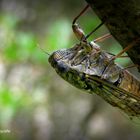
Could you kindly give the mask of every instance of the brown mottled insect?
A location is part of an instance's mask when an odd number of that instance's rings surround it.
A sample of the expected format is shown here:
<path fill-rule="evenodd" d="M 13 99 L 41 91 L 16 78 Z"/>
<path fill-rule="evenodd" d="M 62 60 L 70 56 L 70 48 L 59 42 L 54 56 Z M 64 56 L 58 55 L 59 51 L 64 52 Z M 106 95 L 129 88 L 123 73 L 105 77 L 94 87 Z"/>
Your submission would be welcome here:
<path fill-rule="evenodd" d="M 91 93 L 95 93 L 102 97 L 105 100 L 112 105 L 121 109 L 130 116 L 140 117 L 140 81 L 130 73 L 114 62 L 115 59 L 120 56 L 126 51 L 132 47 L 133 43 L 131 44 L 124 50 L 117 55 L 115 56 L 101 49 L 96 43 L 106 38 L 110 37 L 110 35 L 108 34 L 102 37 L 90 42 L 87 41 L 87 37 L 94 32 L 97 28 L 88 35 L 86 37 L 82 29 L 76 23 L 76 21 L 84 12 L 89 6 L 86 6 L 84 10 L 74 19 L 72 27 L 75 34 L 80 41 L 81 42 L 77 44 L 73 47 L 69 49 L 58 50 L 58 51 L 51 53 L 53 54 L 49 57 L 49 61 L 52 66 L 61 77 L 76 87 L 80 89 L 85 90 Z M 101 24 L 97 27 L 99 27 L 103 24 Z"/>

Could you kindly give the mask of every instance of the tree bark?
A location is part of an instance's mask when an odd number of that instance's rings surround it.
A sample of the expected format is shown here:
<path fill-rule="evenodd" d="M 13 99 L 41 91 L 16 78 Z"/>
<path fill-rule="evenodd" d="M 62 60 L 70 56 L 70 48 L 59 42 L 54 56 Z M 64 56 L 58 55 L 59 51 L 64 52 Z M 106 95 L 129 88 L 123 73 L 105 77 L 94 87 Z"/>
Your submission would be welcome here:
<path fill-rule="evenodd" d="M 121 45 L 124 49 L 126 47 L 133 42 L 138 39 L 140 39 L 140 0 L 86 0 L 87 2 L 94 11 L 98 16 L 101 20 L 101 21 L 105 23 L 106 27 L 108 28 L 110 32 L 113 36 Z M 129 50 L 128 51 L 127 53 L 128 55 L 134 63 L 140 65 L 140 41 L 137 41 L 134 45 L 134 47 Z M 140 67 L 139 70 L 140 72 Z"/>

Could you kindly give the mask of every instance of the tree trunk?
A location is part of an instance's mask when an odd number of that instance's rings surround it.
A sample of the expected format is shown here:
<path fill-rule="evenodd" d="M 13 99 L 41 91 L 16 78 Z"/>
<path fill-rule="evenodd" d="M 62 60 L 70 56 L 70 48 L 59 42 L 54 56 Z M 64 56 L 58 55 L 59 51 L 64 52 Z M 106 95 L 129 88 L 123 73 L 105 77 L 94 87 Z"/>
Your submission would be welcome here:
<path fill-rule="evenodd" d="M 105 22 L 106 27 L 108 28 L 110 32 L 121 45 L 124 49 L 126 47 L 133 42 L 138 39 L 140 39 L 140 0 L 86 0 L 90 6 L 98 16 L 101 20 L 101 21 Z M 134 45 L 134 47 L 127 51 L 128 55 L 134 63 L 140 65 L 140 41 L 137 41 Z M 139 70 L 140 72 L 140 67 Z"/>

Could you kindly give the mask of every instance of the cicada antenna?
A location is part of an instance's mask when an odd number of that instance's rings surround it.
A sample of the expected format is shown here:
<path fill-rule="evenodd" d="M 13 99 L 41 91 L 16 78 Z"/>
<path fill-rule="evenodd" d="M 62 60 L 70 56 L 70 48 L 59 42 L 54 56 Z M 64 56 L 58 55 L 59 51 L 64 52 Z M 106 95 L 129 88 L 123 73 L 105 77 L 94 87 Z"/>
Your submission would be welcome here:
<path fill-rule="evenodd" d="M 37 47 L 41 50 L 46 54 L 49 56 L 51 55 L 46 51 L 38 44 L 37 43 Z"/>

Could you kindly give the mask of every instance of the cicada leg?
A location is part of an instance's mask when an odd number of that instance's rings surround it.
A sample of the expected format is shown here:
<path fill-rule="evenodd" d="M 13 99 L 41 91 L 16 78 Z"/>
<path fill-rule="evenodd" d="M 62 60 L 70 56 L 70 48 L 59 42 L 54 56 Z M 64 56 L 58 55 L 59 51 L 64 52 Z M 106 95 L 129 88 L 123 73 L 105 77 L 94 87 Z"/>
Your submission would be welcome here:
<path fill-rule="evenodd" d="M 140 38 L 138 38 L 131 43 L 119 53 L 111 58 L 110 63 L 108 65 L 111 63 L 113 63 L 111 62 L 118 58 L 124 58 L 129 56 L 123 56 L 123 54 L 129 50 L 133 47 L 134 47 L 137 42 L 140 41 Z"/>
<path fill-rule="evenodd" d="M 102 27 L 100 26 L 104 24 L 102 23 L 99 25 L 91 32 L 87 35 L 85 35 L 85 34 L 81 27 L 76 23 L 79 17 L 84 14 L 84 13 L 89 7 L 89 5 L 87 5 L 74 19 L 72 23 L 72 28 L 74 33 L 80 42 L 79 47 L 80 51 L 82 47 L 83 48 L 85 49 L 85 52 L 89 52 L 90 53 L 94 47 L 95 51 L 97 48 L 97 51 L 100 50 L 98 46 L 97 44 L 96 46 L 96 44 L 92 42 L 88 42 L 87 39 L 88 37 L 100 27 Z M 106 35 L 95 40 L 93 41 L 98 42 L 107 38 L 112 35 L 107 34 L 109 35 Z M 75 57 L 78 52 L 78 49 L 76 53 L 75 51 L 75 55 L 74 55 Z"/>
<path fill-rule="evenodd" d="M 140 65 L 134 64 L 129 66 L 128 66 L 122 69 L 125 70 L 131 68 L 138 67 L 136 68 L 140 68 Z"/>
<path fill-rule="evenodd" d="M 81 41 L 81 40 L 85 40 L 85 34 L 83 30 L 81 28 L 76 22 L 81 15 L 89 8 L 89 5 L 87 5 L 74 19 L 72 23 L 72 27 L 73 31 L 77 38 Z"/>
<path fill-rule="evenodd" d="M 111 58 L 113 59 L 111 60 L 115 60 L 116 58 L 120 58 L 122 55 L 123 54 L 129 50 L 134 47 L 137 42 L 140 41 L 140 38 L 139 38 L 135 40 L 131 43 L 119 53 Z"/>
<path fill-rule="evenodd" d="M 82 41 L 87 42 L 87 38 L 92 34 L 105 23 L 103 22 L 100 24 L 93 30 L 88 34 L 86 36 L 85 34 L 81 27 L 76 23 L 79 17 L 85 13 L 85 10 L 86 12 L 89 7 L 89 5 L 87 5 L 74 19 L 72 23 L 72 27 L 73 31 L 76 36 L 80 41 L 81 42 Z"/>
<path fill-rule="evenodd" d="M 106 34 L 92 41 L 95 43 L 100 42 L 101 42 L 107 39 L 108 38 L 109 38 L 113 36 L 109 33 Z"/>
<path fill-rule="evenodd" d="M 140 41 L 140 38 L 139 38 L 135 40 L 125 48 L 119 53 L 111 58 L 111 60 L 110 60 L 106 70 L 108 70 L 108 67 L 113 63 L 115 59 L 120 58 L 129 57 L 127 56 L 122 56 L 122 54 L 126 52 L 133 47 L 134 47 L 137 42 Z M 127 67 L 123 69 L 123 70 L 134 67 L 138 67 L 140 66 L 135 64 L 131 66 L 129 66 Z"/>
<path fill-rule="evenodd" d="M 89 37 L 98 29 L 105 23 L 103 22 L 102 21 L 99 25 L 88 34 L 86 35 L 85 39 L 87 39 Z"/>

